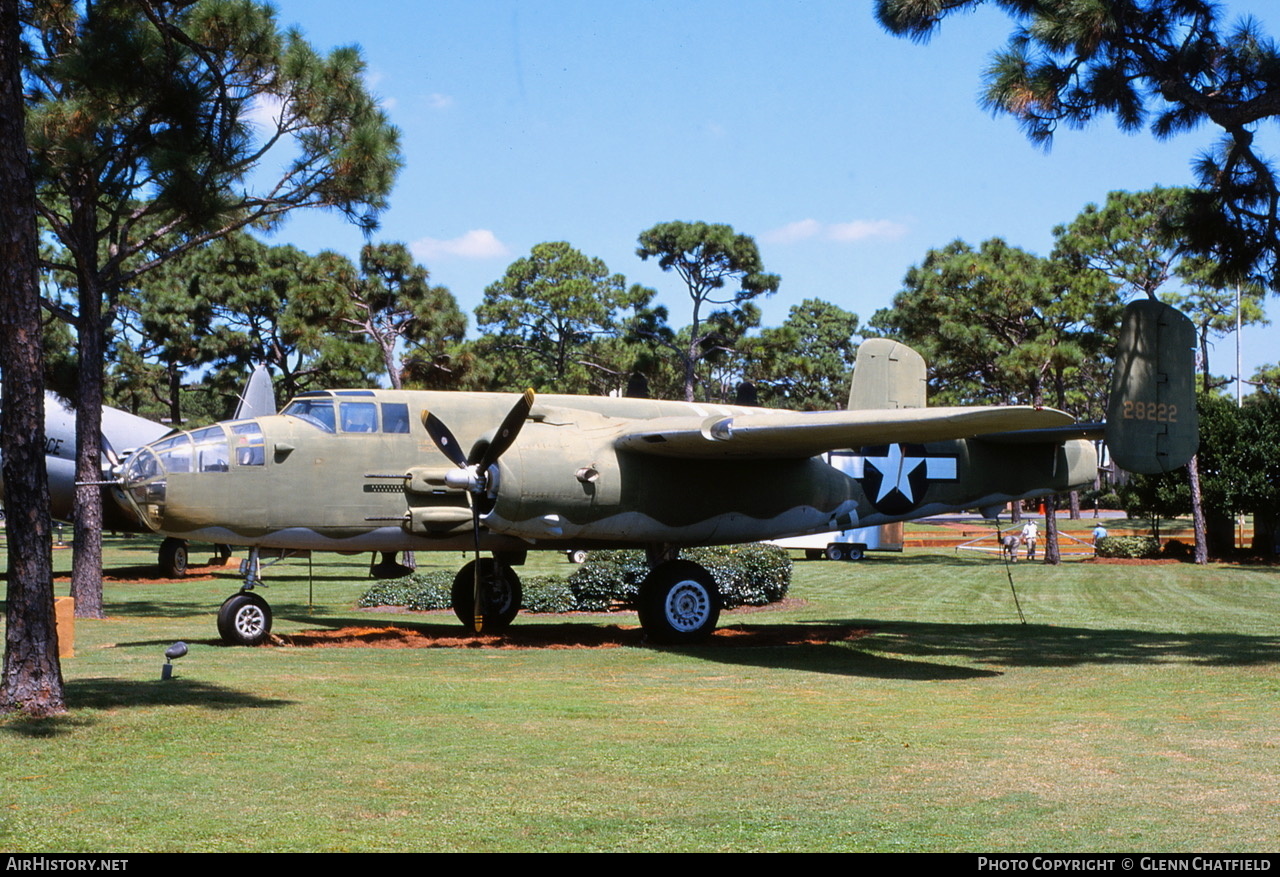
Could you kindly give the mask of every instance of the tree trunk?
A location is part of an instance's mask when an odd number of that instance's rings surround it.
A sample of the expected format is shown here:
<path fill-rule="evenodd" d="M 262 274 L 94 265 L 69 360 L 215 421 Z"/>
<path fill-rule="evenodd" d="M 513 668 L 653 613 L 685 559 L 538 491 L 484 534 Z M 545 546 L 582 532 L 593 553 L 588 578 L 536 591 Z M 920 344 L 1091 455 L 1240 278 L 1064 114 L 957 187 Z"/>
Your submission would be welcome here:
<path fill-rule="evenodd" d="M 1061 562 L 1058 530 L 1056 520 L 1056 510 L 1057 496 L 1050 496 L 1045 499 L 1045 538 L 1044 563 L 1048 565 L 1057 565 Z"/>
<path fill-rule="evenodd" d="M 683 383 L 683 389 L 684 401 L 691 403 L 695 401 L 697 354 L 695 345 L 691 344 L 685 353 L 683 365 L 684 370 Z"/>
<path fill-rule="evenodd" d="M 170 361 L 167 365 L 170 423 L 173 429 L 180 429 L 182 420 L 181 409 L 181 382 L 182 370 L 177 362 Z"/>
<path fill-rule="evenodd" d="M 83 483 L 76 488 L 73 561 L 71 594 L 76 599 L 75 616 L 87 618 L 103 618 L 102 597 L 102 487 L 88 483 L 102 480 L 101 418 L 103 403 L 103 355 L 102 292 L 97 259 L 97 220 L 91 170 L 86 169 L 73 194 L 71 208 L 76 255 L 79 311 L 77 324 L 79 357 L 78 378 L 76 481 Z"/>
<path fill-rule="evenodd" d="M 0 452 L 3 456 L 8 562 L 5 647 L 0 695 L 0 712 L 21 712 L 38 717 L 65 712 L 62 678 L 58 655 L 51 569 L 49 503 L 45 465 L 42 334 L 37 267 L 37 240 L 34 193 L 25 145 L 20 67 L 18 0 L 0 0 L 0 193 L 0 308 L 0 360 L 3 364 L 3 410 L 0 414 Z"/>
<path fill-rule="evenodd" d="M 1022 520 L 1022 513 L 1021 500 L 1016 500 L 1011 503 L 1011 522 L 1016 524 Z"/>
<path fill-rule="evenodd" d="M 1187 470 L 1191 499 L 1194 535 L 1194 563 L 1203 565 L 1208 562 L 1208 551 L 1207 530 L 1198 467 L 1198 453 L 1191 457 L 1187 465 Z"/>
<path fill-rule="evenodd" d="M 1081 516 L 1080 496 L 1078 491 L 1073 490 L 1069 494 L 1069 514 L 1070 520 L 1079 520 Z"/>
<path fill-rule="evenodd" d="M 380 338 L 369 331 L 370 336 L 379 344 L 385 366 L 392 388 L 397 390 L 402 389 L 402 377 L 396 358 L 394 350 L 395 339 Z"/>

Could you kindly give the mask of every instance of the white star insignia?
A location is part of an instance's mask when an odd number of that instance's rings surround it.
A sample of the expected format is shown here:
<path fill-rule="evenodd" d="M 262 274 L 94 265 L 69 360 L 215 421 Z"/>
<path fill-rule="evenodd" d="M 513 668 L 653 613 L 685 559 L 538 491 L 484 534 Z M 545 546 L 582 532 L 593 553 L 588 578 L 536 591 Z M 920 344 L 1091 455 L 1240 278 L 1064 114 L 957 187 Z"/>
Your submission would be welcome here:
<path fill-rule="evenodd" d="M 915 499 L 909 480 L 910 475 L 925 462 L 925 458 L 918 456 L 904 456 L 902 446 L 897 444 L 889 445 L 886 456 L 874 457 L 866 457 L 865 461 L 875 467 L 882 475 L 880 491 L 874 502 L 882 501 L 892 490 L 896 489 L 904 495 L 908 501 L 914 503 Z"/>

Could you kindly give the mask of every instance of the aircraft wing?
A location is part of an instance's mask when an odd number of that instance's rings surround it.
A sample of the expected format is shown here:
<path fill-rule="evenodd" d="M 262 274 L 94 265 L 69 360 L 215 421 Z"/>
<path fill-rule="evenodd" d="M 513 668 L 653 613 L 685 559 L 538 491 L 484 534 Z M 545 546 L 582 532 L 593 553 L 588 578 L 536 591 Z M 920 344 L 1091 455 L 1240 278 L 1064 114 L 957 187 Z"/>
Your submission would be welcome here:
<path fill-rule="evenodd" d="M 1024 406 L 952 407 L 811 412 L 767 412 L 736 415 L 718 415 L 706 418 L 679 416 L 642 421 L 624 431 L 614 442 L 619 450 L 662 456 L 696 459 L 767 459 L 807 457 L 835 449 L 904 442 L 918 443 L 974 437 L 984 434 L 1067 426 L 1075 421 L 1069 414 L 1053 409 Z"/>

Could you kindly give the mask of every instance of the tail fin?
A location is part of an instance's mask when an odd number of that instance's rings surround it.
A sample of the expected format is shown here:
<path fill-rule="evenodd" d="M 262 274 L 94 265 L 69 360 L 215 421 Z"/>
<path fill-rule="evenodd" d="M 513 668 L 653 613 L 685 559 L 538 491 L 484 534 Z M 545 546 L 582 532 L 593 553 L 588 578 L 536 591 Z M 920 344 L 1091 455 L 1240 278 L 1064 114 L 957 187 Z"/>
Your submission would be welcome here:
<path fill-rule="evenodd" d="M 1105 437 L 1114 461 L 1124 469 L 1144 474 L 1167 472 L 1186 464 L 1198 448 L 1199 438 L 1194 382 L 1195 328 L 1189 319 L 1170 306 L 1148 299 L 1131 302 L 1124 311 L 1112 380 Z"/>
<path fill-rule="evenodd" d="M 260 364 L 253 371 L 235 412 L 234 419 L 239 419 L 274 415 L 277 409 L 270 374 L 265 365 Z"/>
<path fill-rule="evenodd" d="M 920 408 L 926 407 L 926 365 L 920 354 L 903 344 L 888 339 L 877 338 L 865 340 L 859 345 L 847 409 L 852 410 Z"/>

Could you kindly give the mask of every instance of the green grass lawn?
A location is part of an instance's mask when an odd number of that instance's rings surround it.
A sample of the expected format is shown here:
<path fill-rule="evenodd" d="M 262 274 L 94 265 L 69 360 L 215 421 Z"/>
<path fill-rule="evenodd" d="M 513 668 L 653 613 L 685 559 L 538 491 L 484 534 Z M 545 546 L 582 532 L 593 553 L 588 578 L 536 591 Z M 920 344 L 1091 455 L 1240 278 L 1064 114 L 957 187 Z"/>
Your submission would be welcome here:
<path fill-rule="evenodd" d="M 910 551 L 849 564 L 798 561 L 788 608 L 726 614 L 721 625 L 845 626 L 865 636 L 827 645 L 572 650 L 227 648 L 216 644 L 213 612 L 235 588 L 234 576 L 179 584 L 108 584 L 106 620 L 77 622 L 77 656 L 63 662 L 70 714 L 54 720 L 0 719 L 0 848 L 7 851 L 296 850 L 743 850 L 1226 851 L 1275 850 L 1280 832 L 1280 567 L 1043 565 L 1019 563 L 1011 571 L 1028 624 L 1019 623 L 1004 566 L 991 557 Z M 265 570 L 278 632 L 382 621 L 453 630 L 451 614 L 378 616 L 354 609 L 368 559 L 316 555 L 310 587 L 306 560 Z M 153 563 L 154 540 L 109 540 L 108 568 Z M 634 614 L 520 617 L 515 624 L 634 625 Z M 163 648 L 178 638 L 193 644 L 171 681 L 159 682 Z M 529 572 L 568 572 L 567 561 L 550 554 L 530 557 Z M 453 568 L 462 557 L 420 554 L 426 564 Z"/>

